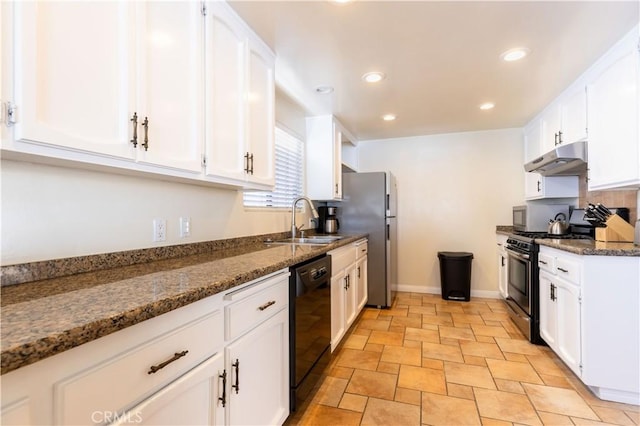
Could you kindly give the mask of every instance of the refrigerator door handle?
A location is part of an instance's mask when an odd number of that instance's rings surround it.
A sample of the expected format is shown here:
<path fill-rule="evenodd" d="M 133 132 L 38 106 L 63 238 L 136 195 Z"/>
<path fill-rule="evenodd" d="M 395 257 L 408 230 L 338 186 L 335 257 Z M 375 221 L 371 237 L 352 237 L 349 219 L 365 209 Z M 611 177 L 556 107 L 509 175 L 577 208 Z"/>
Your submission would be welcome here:
<path fill-rule="evenodd" d="M 386 227 L 387 235 L 386 235 L 388 242 L 390 239 L 390 224 L 387 224 Z"/>

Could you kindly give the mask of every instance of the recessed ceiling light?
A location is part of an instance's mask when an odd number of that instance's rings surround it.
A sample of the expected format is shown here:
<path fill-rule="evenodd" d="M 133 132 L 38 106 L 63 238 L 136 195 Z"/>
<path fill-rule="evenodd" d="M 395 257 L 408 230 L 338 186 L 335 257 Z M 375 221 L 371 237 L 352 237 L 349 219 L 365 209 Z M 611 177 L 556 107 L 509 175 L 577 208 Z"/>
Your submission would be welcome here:
<path fill-rule="evenodd" d="M 396 119 L 397 118 L 395 114 L 386 114 L 382 116 L 382 119 L 385 121 L 392 121 Z"/>
<path fill-rule="evenodd" d="M 367 72 L 369 73 L 365 73 L 362 77 L 363 80 L 369 83 L 374 83 L 378 82 L 382 80 L 386 77 L 384 73 L 380 72 Z"/>
<path fill-rule="evenodd" d="M 329 94 L 333 92 L 334 90 L 335 89 L 331 86 L 319 86 L 317 87 L 316 87 L 315 91 L 320 94 Z"/>
<path fill-rule="evenodd" d="M 500 56 L 504 61 L 511 62 L 519 60 L 526 56 L 530 53 L 530 49 L 526 48 L 513 48 L 502 53 Z"/>
<path fill-rule="evenodd" d="M 495 107 L 495 104 L 490 102 L 488 102 L 480 105 L 479 108 L 482 110 L 489 110 Z"/>

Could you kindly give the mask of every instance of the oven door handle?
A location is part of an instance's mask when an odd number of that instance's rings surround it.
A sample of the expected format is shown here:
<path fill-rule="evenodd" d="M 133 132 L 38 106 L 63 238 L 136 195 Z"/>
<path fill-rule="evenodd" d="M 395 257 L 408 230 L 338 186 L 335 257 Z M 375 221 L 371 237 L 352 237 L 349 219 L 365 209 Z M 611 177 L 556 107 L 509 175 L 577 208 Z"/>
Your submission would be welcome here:
<path fill-rule="evenodd" d="M 524 254 L 511 250 L 508 248 L 506 248 L 506 250 L 508 253 L 508 254 L 512 255 L 517 258 L 528 261 L 530 260 L 530 256 L 526 254 Z"/>

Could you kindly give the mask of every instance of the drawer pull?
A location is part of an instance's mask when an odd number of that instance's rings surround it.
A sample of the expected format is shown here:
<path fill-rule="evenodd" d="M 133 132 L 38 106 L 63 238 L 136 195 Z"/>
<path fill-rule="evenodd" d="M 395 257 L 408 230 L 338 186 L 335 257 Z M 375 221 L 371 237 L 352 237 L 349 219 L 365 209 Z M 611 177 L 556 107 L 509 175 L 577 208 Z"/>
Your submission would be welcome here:
<path fill-rule="evenodd" d="M 546 265 L 548 264 L 546 261 L 540 260 L 539 259 L 539 263 Z"/>
<path fill-rule="evenodd" d="M 222 378 L 223 383 L 222 386 L 222 396 L 217 399 L 222 402 L 222 407 L 225 407 L 226 403 L 226 389 L 227 373 L 225 369 L 223 373 L 217 377 Z"/>
<path fill-rule="evenodd" d="M 163 368 L 169 364 L 185 356 L 188 352 L 188 350 L 183 351 L 175 353 L 173 357 L 162 363 L 154 366 L 151 366 L 149 372 L 148 370 L 148 374 L 152 374 L 155 373 Z"/>
<path fill-rule="evenodd" d="M 569 272 L 569 271 L 560 267 L 558 267 L 556 268 L 562 272 L 567 273 Z"/>
<path fill-rule="evenodd" d="M 234 388 L 237 395 L 239 391 L 239 359 L 236 359 L 236 362 L 232 364 L 232 367 L 234 367 L 236 371 L 235 379 L 235 383 L 236 384 L 232 385 L 233 390 Z"/>
<path fill-rule="evenodd" d="M 273 300 L 271 301 L 270 301 L 261 306 L 258 307 L 259 310 L 262 311 L 266 310 L 268 308 L 276 303 L 276 302 L 277 301 Z"/>

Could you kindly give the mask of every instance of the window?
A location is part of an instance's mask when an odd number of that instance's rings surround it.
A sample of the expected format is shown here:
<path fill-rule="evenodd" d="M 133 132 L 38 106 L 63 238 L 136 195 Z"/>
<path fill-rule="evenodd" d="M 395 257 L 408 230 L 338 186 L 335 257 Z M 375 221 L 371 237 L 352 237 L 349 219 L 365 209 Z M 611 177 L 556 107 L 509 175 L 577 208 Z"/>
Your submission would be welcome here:
<path fill-rule="evenodd" d="M 244 207 L 290 208 L 293 200 L 303 194 L 303 142 L 295 136 L 277 127 L 275 133 L 275 189 L 272 191 L 248 191 L 244 192 Z"/>

